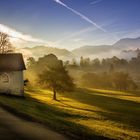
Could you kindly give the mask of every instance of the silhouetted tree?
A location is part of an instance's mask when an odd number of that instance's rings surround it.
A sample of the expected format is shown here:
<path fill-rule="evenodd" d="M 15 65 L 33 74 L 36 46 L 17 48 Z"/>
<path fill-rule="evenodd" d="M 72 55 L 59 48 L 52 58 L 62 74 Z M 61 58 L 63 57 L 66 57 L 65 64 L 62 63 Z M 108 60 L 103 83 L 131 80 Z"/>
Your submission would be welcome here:
<path fill-rule="evenodd" d="M 80 61 L 80 66 L 83 67 L 84 65 L 84 60 L 83 56 L 81 56 Z"/>
<path fill-rule="evenodd" d="M 28 68 L 33 66 L 33 63 L 34 65 L 36 61 L 35 60 L 33 57 L 29 57 L 27 60 L 27 64 L 26 64 Z"/>
<path fill-rule="evenodd" d="M 115 88 L 121 91 L 122 90 L 127 90 L 128 89 L 135 84 L 134 81 L 133 81 L 128 73 L 121 72 L 117 72 L 113 74 L 113 81 Z"/>
<path fill-rule="evenodd" d="M 114 71 L 114 66 L 115 65 L 111 64 L 109 69 L 109 73 L 115 72 Z"/>
<path fill-rule="evenodd" d="M 73 67 L 77 67 L 78 66 L 77 62 L 75 58 L 73 58 L 71 64 Z"/>
<path fill-rule="evenodd" d="M 0 32 L 0 53 L 7 53 L 15 51 L 14 50 L 14 49 L 11 44 L 9 40 L 9 36 L 5 33 Z"/>
<path fill-rule="evenodd" d="M 92 60 L 92 66 L 96 69 L 98 69 L 100 66 L 100 61 L 97 57 L 96 59 Z"/>
<path fill-rule="evenodd" d="M 64 62 L 64 66 L 66 66 L 66 67 L 70 65 L 70 61 L 68 60 Z"/>
<path fill-rule="evenodd" d="M 84 61 L 84 65 L 87 67 L 91 66 L 90 65 L 90 58 L 85 58 Z"/>
<path fill-rule="evenodd" d="M 74 87 L 74 84 L 72 79 L 69 75 L 62 63 L 62 61 L 58 61 L 59 63 L 59 65 L 55 67 L 47 67 L 39 76 L 39 82 L 42 84 L 44 84 L 51 88 L 53 92 L 53 99 L 55 100 L 57 99 L 56 94 L 59 91 L 72 91 Z"/>

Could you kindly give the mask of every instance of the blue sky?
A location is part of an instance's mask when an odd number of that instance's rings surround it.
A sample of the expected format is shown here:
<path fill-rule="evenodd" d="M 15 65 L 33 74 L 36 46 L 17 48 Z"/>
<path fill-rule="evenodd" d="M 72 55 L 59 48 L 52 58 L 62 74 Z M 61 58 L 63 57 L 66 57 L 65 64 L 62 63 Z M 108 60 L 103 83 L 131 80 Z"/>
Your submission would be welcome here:
<path fill-rule="evenodd" d="M 140 36 L 140 0 L 0 0 L 0 24 L 23 34 L 30 35 L 30 37 L 42 40 L 47 44 L 51 46 L 69 49 L 73 49 L 85 45 L 90 45 L 111 44 L 123 37 L 136 37 Z M 29 42 L 25 44 L 29 46 Z"/>

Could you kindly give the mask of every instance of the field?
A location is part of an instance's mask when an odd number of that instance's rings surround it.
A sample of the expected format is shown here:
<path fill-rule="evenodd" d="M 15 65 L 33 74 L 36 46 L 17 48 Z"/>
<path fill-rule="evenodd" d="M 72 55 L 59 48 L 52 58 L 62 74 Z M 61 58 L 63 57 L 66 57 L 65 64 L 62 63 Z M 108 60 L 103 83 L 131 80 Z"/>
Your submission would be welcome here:
<path fill-rule="evenodd" d="M 39 89 L 30 90 L 26 90 L 25 99 L 10 96 L 6 96 L 0 95 L 0 104 L 4 106 L 9 107 L 14 113 L 21 114 L 21 116 L 25 116 L 35 121 L 37 121 L 46 125 L 52 129 L 60 132 L 65 134 L 70 137 L 74 139 L 110 139 L 139 140 L 140 138 L 140 92 L 125 92 L 113 91 L 94 89 L 82 89 L 78 88 L 75 92 L 67 93 L 59 93 L 57 101 L 52 100 L 52 92 L 47 90 Z"/>

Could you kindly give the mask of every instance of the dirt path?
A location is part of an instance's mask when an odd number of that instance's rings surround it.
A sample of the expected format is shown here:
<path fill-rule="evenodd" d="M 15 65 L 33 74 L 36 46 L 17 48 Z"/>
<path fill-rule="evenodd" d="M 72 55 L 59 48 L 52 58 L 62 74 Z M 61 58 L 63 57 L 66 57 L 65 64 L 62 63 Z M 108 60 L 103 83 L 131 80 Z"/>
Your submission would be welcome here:
<path fill-rule="evenodd" d="M 40 124 L 23 120 L 13 115 L 6 111 L 1 108 L 0 109 L 0 140 L 68 140 L 67 138 L 62 135 L 58 133 L 48 129 Z"/>

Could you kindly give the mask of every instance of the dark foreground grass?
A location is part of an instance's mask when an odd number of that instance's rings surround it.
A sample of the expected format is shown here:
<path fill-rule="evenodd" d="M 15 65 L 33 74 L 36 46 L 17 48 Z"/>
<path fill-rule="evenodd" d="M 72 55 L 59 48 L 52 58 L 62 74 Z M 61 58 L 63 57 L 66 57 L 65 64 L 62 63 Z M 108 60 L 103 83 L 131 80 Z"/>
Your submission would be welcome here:
<path fill-rule="evenodd" d="M 74 92 L 71 93 L 59 94 L 58 101 L 52 101 L 52 92 L 45 90 L 32 90 L 34 89 L 26 91 L 25 98 L 19 98 L 11 96 L 0 96 L 0 103 L 3 107 L 25 119 L 27 119 L 41 123 L 52 129 L 64 134 L 68 136 L 72 139 L 81 139 L 85 140 L 92 139 L 117 139 L 132 140 L 130 139 L 139 140 L 140 138 L 140 97 L 139 92 L 135 93 L 129 92 L 130 93 L 124 92 L 120 92 L 103 90 L 83 89 L 78 89 Z"/>
<path fill-rule="evenodd" d="M 84 139 L 82 140 L 89 139 L 93 139 L 97 140 L 104 139 L 111 139 L 106 137 L 105 137 L 93 132 L 93 131 L 86 127 L 79 124 L 77 124 L 71 121 L 68 121 L 72 118 L 78 118 L 85 119 L 85 117 L 80 115 L 81 114 L 72 114 L 71 112 L 67 112 L 46 103 L 45 104 L 34 98 L 33 98 L 28 94 L 26 94 L 25 97 L 18 97 L 10 95 L 0 95 L 0 106 L 10 112 L 26 120 L 27 120 L 40 123 L 53 130 L 61 133 L 66 135 L 67 136 L 71 139 Z"/>

